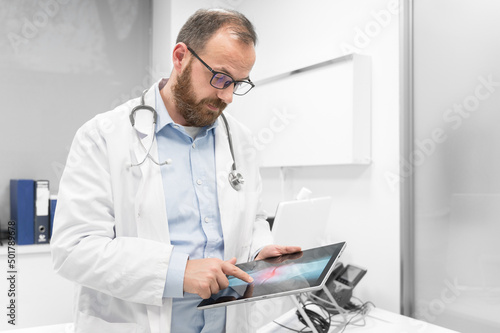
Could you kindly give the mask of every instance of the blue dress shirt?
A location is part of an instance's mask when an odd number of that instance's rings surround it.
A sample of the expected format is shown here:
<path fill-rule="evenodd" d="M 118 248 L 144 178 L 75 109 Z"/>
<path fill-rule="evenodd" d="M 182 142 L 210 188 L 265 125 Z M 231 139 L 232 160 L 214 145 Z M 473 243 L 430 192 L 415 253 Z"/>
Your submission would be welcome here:
<path fill-rule="evenodd" d="M 167 274 L 164 296 L 173 298 L 172 319 L 171 332 L 195 333 L 224 332 L 226 315 L 225 307 L 198 311 L 196 307 L 202 300 L 198 295 L 183 292 L 184 271 L 188 259 L 215 258 L 224 259 L 224 245 L 218 201 L 215 171 L 215 130 L 218 120 L 213 125 L 201 128 L 195 138 L 190 137 L 191 130 L 173 122 L 162 100 L 158 86 L 156 86 L 156 109 L 158 116 L 156 131 L 160 162 L 171 160 L 170 164 L 161 166 L 162 177 L 165 196 L 168 224 L 171 242 L 174 247 Z"/>

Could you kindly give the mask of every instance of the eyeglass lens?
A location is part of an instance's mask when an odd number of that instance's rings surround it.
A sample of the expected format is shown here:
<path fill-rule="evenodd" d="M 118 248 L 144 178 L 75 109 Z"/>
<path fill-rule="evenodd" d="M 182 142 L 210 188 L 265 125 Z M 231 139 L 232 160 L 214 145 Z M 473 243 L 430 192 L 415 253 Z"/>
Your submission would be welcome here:
<path fill-rule="evenodd" d="M 230 76 L 225 75 L 221 73 L 215 73 L 211 81 L 211 85 L 219 89 L 224 89 L 231 85 L 234 81 L 233 80 Z M 248 92 L 252 87 L 252 85 L 246 82 L 239 81 L 235 83 L 234 89 L 234 93 L 237 94 L 244 94 Z"/>
<path fill-rule="evenodd" d="M 227 88 L 233 82 L 232 78 L 221 73 L 216 73 L 213 77 L 211 83 L 214 87 L 222 89 Z"/>

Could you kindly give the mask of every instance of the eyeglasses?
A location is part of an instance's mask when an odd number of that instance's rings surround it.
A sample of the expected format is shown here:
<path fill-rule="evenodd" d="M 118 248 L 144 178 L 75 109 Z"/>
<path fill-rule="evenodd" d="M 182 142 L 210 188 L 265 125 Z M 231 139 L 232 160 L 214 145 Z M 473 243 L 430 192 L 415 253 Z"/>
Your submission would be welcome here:
<path fill-rule="evenodd" d="M 221 72 L 214 71 L 208 64 L 206 64 L 189 46 L 188 49 L 192 54 L 194 56 L 210 71 L 213 75 L 210 81 L 211 86 L 217 89 L 224 89 L 228 87 L 234 83 L 233 94 L 240 96 L 244 95 L 250 91 L 255 86 L 249 78 L 248 81 L 236 81 L 230 76 Z"/>

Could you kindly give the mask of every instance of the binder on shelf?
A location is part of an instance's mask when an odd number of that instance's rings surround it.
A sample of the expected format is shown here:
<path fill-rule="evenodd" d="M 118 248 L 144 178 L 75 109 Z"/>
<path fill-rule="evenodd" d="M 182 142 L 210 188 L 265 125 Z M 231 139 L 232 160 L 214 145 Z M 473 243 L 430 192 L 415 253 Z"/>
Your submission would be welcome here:
<path fill-rule="evenodd" d="M 56 207 L 57 201 L 57 195 L 51 195 L 50 198 L 50 237 L 51 239 L 53 228 L 53 224 Z"/>
<path fill-rule="evenodd" d="M 50 195 L 49 184 L 49 180 L 37 180 L 36 183 L 35 194 L 36 198 L 35 205 L 34 233 L 34 244 L 43 244 L 49 242 L 49 199 Z"/>
<path fill-rule="evenodd" d="M 19 245 L 26 245 L 34 243 L 34 212 L 35 208 L 34 199 L 35 184 L 34 180 L 28 179 L 10 179 L 10 204 L 11 220 L 16 221 L 16 243 Z"/>

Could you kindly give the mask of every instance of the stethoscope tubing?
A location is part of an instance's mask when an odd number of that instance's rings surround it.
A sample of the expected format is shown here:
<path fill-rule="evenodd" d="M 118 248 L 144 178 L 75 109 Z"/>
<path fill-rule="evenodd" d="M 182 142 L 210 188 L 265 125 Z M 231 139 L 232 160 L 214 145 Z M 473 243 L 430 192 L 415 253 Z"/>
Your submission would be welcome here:
<path fill-rule="evenodd" d="M 142 94 L 141 99 L 141 103 L 132 109 L 129 115 L 129 119 L 131 124 L 134 129 L 135 127 L 135 113 L 139 110 L 144 109 L 149 111 L 153 113 L 152 132 L 153 139 L 148 150 L 144 145 L 143 145 L 139 137 L 139 141 L 146 153 L 144 159 L 139 163 L 130 165 L 131 167 L 135 166 L 139 166 L 143 164 L 148 158 L 159 166 L 172 163 L 170 160 L 160 163 L 155 161 L 150 154 L 150 152 L 153 146 L 155 134 L 154 133 L 157 121 L 157 113 L 155 109 L 151 106 L 145 104 L 145 95 L 149 89 L 146 89 Z M 233 162 L 232 167 L 232 171 L 229 173 L 228 178 L 230 185 L 237 191 L 239 191 L 244 183 L 244 179 L 242 175 L 237 171 L 236 161 L 234 153 L 232 138 L 229 125 L 225 116 L 222 112 L 221 117 L 224 123 L 228 140 L 231 155 Z"/>

